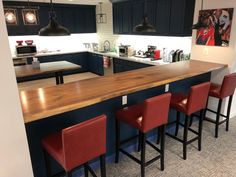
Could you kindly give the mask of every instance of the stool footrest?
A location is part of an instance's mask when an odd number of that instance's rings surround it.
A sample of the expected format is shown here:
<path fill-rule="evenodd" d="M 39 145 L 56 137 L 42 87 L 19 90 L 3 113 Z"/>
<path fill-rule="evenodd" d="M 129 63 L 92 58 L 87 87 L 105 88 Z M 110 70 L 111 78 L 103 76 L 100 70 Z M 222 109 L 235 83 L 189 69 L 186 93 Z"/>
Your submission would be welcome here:
<path fill-rule="evenodd" d="M 206 110 L 211 112 L 217 114 L 217 112 L 208 108 Z M 227 118 L 227 116 L 222 114 L 220 114 L 220 116 Z"/>
<path fill-rule="evenodd" d="M 188 130 L 197 135 L 198 135 L 198 132 L 189 127 Z M 179 124 L 184 127 L 184 124 L 180 123 Z"/>
<path fill-rule="evenodd" d="M 154 149 L 160 153 L 161 153 L 161 150 L 154 145 L 154 144 L 147 140 L 146 139 L 146 143 Z"/>
<path fill-rule="evenodd" d="M 195 141 L 198 140 L 199 137 L 197 136 L 198 137 L 192 138 L 192 139 L 187 141 L 187 142 L 185 143 L 190 144 Z"/>
<path fill-rule="evenodd" d="M 120 148 L 119 151 L 120 151 L 127 156 L 139 164 L 141 164 L 141 161 L 137 158 L 132 155 L 124 150 Z"/>
<path fill-rule="evenodd" d="M 216 121 L 207 117 L 205 118 L 204 119 L 204 120 L 215 124 L 218 123 Z M 226 119 L 225 119 L 221 121 L 220 120 L 219 125 L 220 125 L 226 122 L 228 120 Z"/>
<path fill-rule="evenodd" d="M 159 155 L 150 160 L 145 163 L 145 166 L 148 166 L 154 162 L 160 159 L 161 157 L 161 155 Z"/>
<path fill-rule="evenodd" d="M 184 143 L 184 140 L 181 139 L 167 132 L 166 135 L 182 143 Z M 199 137 L 198 136 L 194 138 L 193 138 L 190 140 L 186 141 L 187 144 L 190 144 L 195 141 L 198 140 Z"/>

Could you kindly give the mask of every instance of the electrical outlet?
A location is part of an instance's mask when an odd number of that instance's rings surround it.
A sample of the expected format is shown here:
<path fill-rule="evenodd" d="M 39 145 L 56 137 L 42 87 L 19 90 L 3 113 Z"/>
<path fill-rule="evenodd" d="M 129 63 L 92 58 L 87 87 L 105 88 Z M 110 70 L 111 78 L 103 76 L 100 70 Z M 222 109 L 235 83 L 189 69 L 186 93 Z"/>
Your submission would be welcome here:
<path fill-rule="evenodd" d="M 126 105 L 127 103 L 127 95 L 123 96 L 122 97 L 122 105 Z"/>
<path fill-rule="evenodd" d="M 165 92 L 168 92 L 169 90 L 169 84 L 166 84 L 165 87 Z"/>

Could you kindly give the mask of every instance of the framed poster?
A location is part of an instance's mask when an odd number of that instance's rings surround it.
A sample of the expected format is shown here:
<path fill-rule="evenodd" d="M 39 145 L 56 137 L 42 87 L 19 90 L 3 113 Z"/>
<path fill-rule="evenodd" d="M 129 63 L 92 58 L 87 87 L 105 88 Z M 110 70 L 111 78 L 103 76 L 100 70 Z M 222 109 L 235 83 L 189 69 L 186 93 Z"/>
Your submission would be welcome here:
<path fill-rule="evenodd" d="M 229 46 L 231 31 L 233 14 L 234 10 L 233 8 L 226 8 L 224 9 L 219 9 L 203 10 L 199 11 L 199 22 L 203 24 L 206 27 L 203 27 L 197 30 L 196 44 L 199 45 L 214 46 L 218 46 L 227 47 Z"/>
<path fill-rule="evenodd" d="M 18 21 L 17 10 L 12 8 L 6 8 L 8 9 L 4 9 L 4 13 L 5 19 L 7 25 L 18 25 Z"/>

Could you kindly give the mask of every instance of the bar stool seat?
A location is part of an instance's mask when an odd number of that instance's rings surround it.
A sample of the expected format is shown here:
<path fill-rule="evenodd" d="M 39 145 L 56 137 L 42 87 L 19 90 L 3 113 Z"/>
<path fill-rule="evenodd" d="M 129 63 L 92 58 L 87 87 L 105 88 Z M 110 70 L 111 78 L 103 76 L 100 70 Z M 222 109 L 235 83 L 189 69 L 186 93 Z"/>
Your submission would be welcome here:
<path fill-rule="evenodd" d="M 121 110 L 119 110 L 116 112 L 116 116 L 119 121 L 121 121 L 125 122 L 130 125 L 131 125 L 136 128 L 140 130 L 142 129 L 142 115 L 143 105 L 141 104 L 137 104 L 139 105 L 135 105 L 127 107 Z"/>
<path fill-rule="evenodd" d="M 118 163 L 119 159 L 119 151 L 126 155 L 137 163 L 141 165 L 141 177 L 145 177 L 145 167 L 146 167 L 154 162 L 159 159 L 161 159 L 161 170 L 164 170 L 164 155 L 165 133 L 165 125 L 167 124 L 168 118 L 169 109 L 171 94 L 167 93 L 162 95 L 147 99 L 144 103 L 126 107 L 116 112 L 116 153 L 115 162 Z M 123 122 L 139 130 L 139 135 L 129 138 L 120 142 L 120 122 Z M 124 150 L 121 146 L 136 138 L 139 138 L 139 144 L 138 149 L 141 150 L 141 158 L 139 159 Z M 161 139 L 160 149 L 151 142 L 146 139 L 146 134 L 150 131 L 158 127 L 161 129 L 159 130 Z M 145 157 L 145 147 L 146 143 L 159 153 L 159 155 L 150 160 L 146 162 Z"/>
<path fill-rule="evenodd" d="M 171 107 L 177 111 L 177 116 L 176 121 L 174 121 L 168 124 L 176 123 L 175 135 L 171 135 L 173 134 L 167 132 L 166 134 L 170 137 L 182 143 L 183 145 L 183 159 L 186 160 L 187 158 L 187 145 L 197 140 L 198 140 L 198 150 L 201 151 L 202 131 L 202 126 L 204 111 L 206 107 L 207 100 L 210 87 L 210 82 L 204 82 L 206 83 L 199 84 L 191 87 L 190 91 L 188 95 L 181 93 L 172 94 L 170 105 Z M 198 131 L 196 131 L 190 128 L 190 120 L 192 116 L 198 116 L 199 118 L 199 122 Z M 184 127 L 183 139 L 181 139 L 177 137 L 179 128 L 179 124 L 180 125 Z M 180 122 L 180 112 L 184 113 L 185 115 L 185 120 L 184 124 Z M 189 140 L 188 137 L 188 131 L 190 131 L 197 135 L 197 136 Z M 196 112 L 200 112 L 200 117 L 199 115 L 195 115 Z"/>
<path fill-rule="evenodd" d="M 219 99 L 217 110 L 217 111 L 207 108 L 206 108 L 204 121 L 205 120 L 214 124 L 215 124 L 215 138 L 218 138 L 218 135 L 219 125 L 226 123 L 226 131 L 230 130 L 229 129 L 229 123 L 231 108 L 233 97 L 235 91 L 236 85 L 236 73 L 232 73 L 232 74 L 225 75 L 223 81 L 221 85 L 213 83 L 211 83 L 210 91 L 209 92 L 209 96 L 212 97 Z M 229 97 L 228 102 L 227 114 L 226 115 L 222 113 L 221 112 L 222 105 L 223 99 L 227 98 L 228 97 Z M 210 118 L 206 117 L 206 112 L 209 111 L 212 113 L 216 114 L 216 119 L 214 120 Z M 220 117 L 226 118 L 220 121 Z"/>
<path fill-rule="evenodd" d="M 88 172 L 90 172 L 93 177 L 96 177 L 96 175 L 92 169 L 88 164 L 88 162 L 100 156 L 100 160 L 101 176 L 106 177 L 105 161 L 106 145 L 106 115 L 102 115 L 95 118 L 91 119 L 70 127 L 66 128 L 59 132 L 47 136 L 43 138 L 42 143 L 46 165 L 47 177 L 51 177 L 51 166 L 49 160 L 49 155 L 61 165 L 66 173 L 66 177 L 72 177 L 72 171 L 76 169 L 81 166 L 84 166 L 85 177 L 88 177 Z M 59 176 L 60 173 L 54 176 Z"/>
<path fill-rule="evenodd" d="M 188 96 L 182 93 L 178 93 L 176 94 L 172 94 L 171 100 L 170 104 L 172 108 L 176 109 L 184 113 L 187 113 L 187 106 Z"/>
<path fill-rule="evenodd" d="M 65 163 L 63 157 L 63 151 L 62 146 L 63 148 L 62 141 L 62 132 L 57 132 L 59 133 L 56 133 L 49 135 L 42 140 L 42 144 L 46 151 L 62 166 L 65 166 Z"/>
<path fill-rule="evenodd" d="M 220 92 L 221 90 L 221 85 L 213 83 L 211 83 L 209 94 L 209 96 L 216 97 L 217 98 L 221 98 Z"/>

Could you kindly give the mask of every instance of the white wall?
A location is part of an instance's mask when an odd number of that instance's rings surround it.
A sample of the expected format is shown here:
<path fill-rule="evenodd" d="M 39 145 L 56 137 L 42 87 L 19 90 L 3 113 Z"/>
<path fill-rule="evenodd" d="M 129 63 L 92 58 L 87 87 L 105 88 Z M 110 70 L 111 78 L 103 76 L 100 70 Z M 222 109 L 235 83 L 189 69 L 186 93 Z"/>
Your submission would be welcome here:
<path fill-rule="evenodd" d="M 105 40 L 109 40 L 111 43 L 111 47 L 113 48 L 119 46 L 121 42 L 124 45 L 130 45 L 136 49 L 137 50 L 142 50 L 146 51 L 148 45 L 152 45 L 157 46 L 157 48 L 163 50 L 161 49 L 166 48 L 170 50 L 177 49 L 183 49 L 186 53 L 190 53 L 191 49 L 191 37 L 173 37 L 153 36 L 129 35 L 113 35 L 113 30 L 112 9 L 112 4 L 110 3 L 104 3 L 102 6 L 103 13 L 107 13 L 107 23 L 105 24 L 97 24 L 97 31 L 100 43 L 101 46 Z M 97 5 L 97 13 L 99 9 Z M 140 19 L 141 23 L 142 19 Z"/>
<path fill-rule="evenodd" d="M 224 75 L 228 73 L 235 72 L 236 70 L 236 1 L 234 0 L 226 0 L 228 1 L 220 0 L 204 0 L 204 9 L 230 8 L 234 8 L 234 13 L 232 25 L 231 35 L 229 47 L 208 47 L 197 45 L 195 44 L 196 40 L 196 31 L 193 32 L 191 58 L 194 59 L 206 61 L 219 63 L 226 64 L 230 67 L 229 68 L 223 71 L 219 72 L 214 72 L 212 75 L 212 81 L 217 83 L 221 83 Z M 201 0 L 197 0 L 196 5 L 194 19 L 195 23 L 197 22 L 198 18 L 199 11 L 201 6 Z M 231 117 L 236 116 L 236 109 L 232 109 L 236 106 L 236 94 L 234 97 L 231 113 Z M 216 109 L 216 103 L 217 103 L 215 99 L 211 99 L 209 106 L 212 108 Z M 208 50 L 208 55 L 204 54 L 206 50 L 207 52 Z"/>
<path fill-rule="evenodd" d="M 1 83 L 0 90 L 0 149 L 0 177 L 17 177 L 15 176 L 24 177 L 33 177 L 32 169 L 31 164 L 27 141 L 24 123 L 19 99 L 15 76 L 13 65 L 13 63 L 11 59 L 11 55 L 9 47 L 7 34 L 4 16 L 3 11 L 2 1 L 0 1 L 0 19 L 1 23 L 0 32 L 1 45 L 0 50 L 1 55 L 0 64 L 0 79 Z"/>
<path fill-rule="evenodd" d="M 83 43 L 98 43 L 98 38 L 96 33 L 92 33 L 94 34 L 71 34 L 70 36 L 50 37 L 45 37 L 36 35 L 20 36 L 9 36 L 9 41 L 12 54 L 15 54 L 15 47 L 17 43 L 15 42 L 18 40 L 34 40 L 34 44 L 36 44 L 38 52 L 40 52 L 44 50 L 54 51 L 58 50 L 63 51 L 76 51 L 85 49 Z M 24 45 L 26 45 L 25 42 Z"/>

